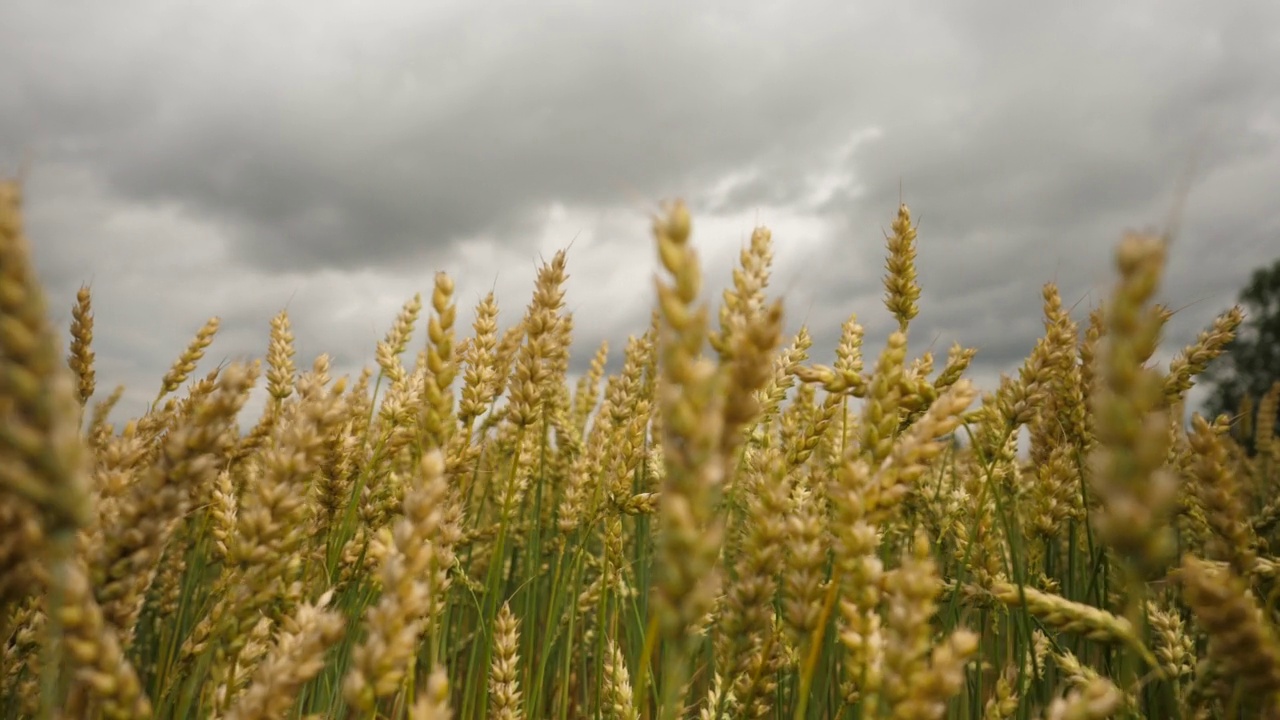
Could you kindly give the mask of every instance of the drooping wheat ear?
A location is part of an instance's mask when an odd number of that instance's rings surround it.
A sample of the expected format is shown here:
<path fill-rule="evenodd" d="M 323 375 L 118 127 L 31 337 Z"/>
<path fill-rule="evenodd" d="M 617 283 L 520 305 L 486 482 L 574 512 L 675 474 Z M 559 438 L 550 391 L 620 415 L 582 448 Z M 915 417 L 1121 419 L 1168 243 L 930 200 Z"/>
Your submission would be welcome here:
<path fill-rule="evenodd" d="M 1280 690 L 1280 641 L 1242 579 L 1227 568 L 1216 568 L 1204 561 L 1189 556 L 1184 559 L 1181 569 L 1183 597 L 1194 613 L 1200 627 L 1209 637 L 1207 651 L 1208 659 L 1226 669 L 1226 677 L 1234 679 L 1250 692 L 1270 701 Z"/>
<path fill-rule="evenodd" d="M 82 407 L 85 405 L 95 391 L 95 374 L 94 365 L 95 355 L 92 349 L 94 319 L 92 309 L 90 292 L 88 286 L 81 286 L 77 293 L 77 301 L 72 310 L 71 341 L 68 362 L 70 369 L 74 372 L 77 379 L 77 397 Z"/>
<path fill-rule="evenodd" d="M 495 620 L 493 645 L 493 660 L 490 671 L 489 693 L 490 705 L 490 719 L 495 720 L 517 720 L 525 716 L 521 708 L 521 693 L 517 680 L 519 672 L 519 623 L 510 609 L 509 603 L 504 603 Z"/>
<path fill-rule="evenodd" d="M 83 451 L 78 431 L 80 410 L 68 371 L 58 363 L 56 344 L 45 310 L 46 306 L 31 260 L 21 212 L 21 190 L 15 182 L 0 183 L 0 486 L 35 505 L 45 517 L 50 532 L 71 531 L 90 523 L 93 513 L 83 465 Z"/>
<path fill-rule="evenodd" d="M 185 382 L 194 371 L 199 360 L 203 358 L 206 350 L 212 342 L 220 326 L 220 318 L 215 316 L 206 321 L 188 346 L 180 355 L 163 378 L 160 390 L 154 402 L 153 407 L 166 396 L 175 391 Z"/>
<path fill-rule="evenodd" d="M 277 401 L 283 401 L 293 394 L 296 375 L 296 369 L 293 359 L 295 355 L 294 337 L 291 331 L 290 320 L 286 310 L 281 310 L 270 322 L 270 340 L 267 353 L 268 369 L 267 377 L 269 395 Z"/>
<path fill-rule="evenodd" d="M 1151 665 L 1157 665 L 1154 658 L 1140 640 L 1131 623 L 1127 619 L 1083 603 L 1074 602 L 1060 596 L 1043 592 L 1031 587 L 999 582 L 992 587 L 993 595 L 1002 602 L 1013 607 L 1022 607 L 1047 626 L 1064 632 L 1077 633 L 1097 642 L 1121 643 L 1131 647 L 1150 660 Z"/>
<path fill-rule="evenodd" d="M 292 616 L 283 618 L 283 629 L 265 659 L 258 665 L 251 684 L 225 717 L 229 720 L 269 720 L 282 717 L 292 708 L 302 686 L 322 671 L 326 663 L 325 652 L 343 636 L 344 620 L 338 612 L 324 609 L 334 593 L 329 591 L 313 604 L 306 603 L 297 607 Z"/>
<path fill-rule="evenodd" d="M 900 204 L 897 215 L 892 225 L 893 235 L 887 236 L 888 256 L 886 263 L 887 274 L 884 280 L 886 306 L 899 322 L 899 331 L 905 333 L 911 320 L 919 313 L 917 303 L 921 292 L 916 277 L 915 259 L 916 255 L 915 244 L 917 233 L 911 222 L 910 212 L 906 204 Z"/>
<path fill-rule="evenodd" d="M 1144 365 L 1156 349 L 1162 325 L 1160 310 L 1149 303 L 1159 284 L 1167 249 L 1165 239 L 1156 236 L 1128 235 L 1119 246 L 1116 261 L 1121 277 L 1106 310 L 1106 329 L 1097 369 L 1099 381 L 1093 402 L 1097 447 L 1091 457 L 1093 488 L 1100 502 L 1096 519 L 1099 536 L 1143 572 L 1159 572 L 1174 547 L 1168 520 L 1176 502 L 1177 479 L 1162 469 L 1170 442 L 1168 418 L 1164 408 L 1164 378 Z"/>
<path fill-rule="evenodd" d="M 1196 342 L 1184 349 L 1171 361 L 1164 388 L 1167 399 L 1172 403 L 1184 397 L 1194 384 L 1193 378 L 1204 372 L 1210 363 L 1222 353 L 1227 345 L 1234 337 L 1244 318 L 1243 308 L 1237 305 L 1216 318 L 1211 329 L 1200 333 Z"/>

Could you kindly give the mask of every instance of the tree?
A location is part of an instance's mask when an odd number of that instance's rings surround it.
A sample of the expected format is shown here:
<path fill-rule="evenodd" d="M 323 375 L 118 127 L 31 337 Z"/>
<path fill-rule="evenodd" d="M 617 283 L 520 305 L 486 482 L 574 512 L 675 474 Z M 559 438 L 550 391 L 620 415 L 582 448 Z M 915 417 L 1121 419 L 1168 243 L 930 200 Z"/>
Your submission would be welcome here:
<path fill-rule="evenodd" d="M 1247 315 L 1233 340 L 1227 344 L 1223 353 L 1207 369 L 1203 377 L 1206 387 L 1213 388 L 1205 406 L 1210 418 L 1223 412 L 1241 421 L 1241 427 L 1256 427 L 1252 417 L 1241 417 L 1256 411 L 1260 400 L 1280 378 L 1280 259 L 1268 267 L 1261 267 L 1254 271 L 1250 282 L 1240 293 L 1239 300 Z M 1251 431 L 1243 439 L 1252 452 L 1253 439 Z"/>

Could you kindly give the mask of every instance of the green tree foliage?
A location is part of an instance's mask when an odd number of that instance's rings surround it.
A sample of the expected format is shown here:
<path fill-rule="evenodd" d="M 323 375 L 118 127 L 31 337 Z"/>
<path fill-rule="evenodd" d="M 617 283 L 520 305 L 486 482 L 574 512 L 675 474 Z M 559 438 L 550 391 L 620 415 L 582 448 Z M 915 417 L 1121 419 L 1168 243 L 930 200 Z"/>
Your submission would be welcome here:
<path fill-rule="evenodd" d="M 1237 426 L 1246 430 L 1242 439 L 1252 449 L 1252 433 L 1248 429 L 1256 426 L 1254 417 L 1260 400 L 1280 377 L 1280 258 L 1271 265 L 1255 269 L 1249 284 L 1240 292 L 1239 301 L 1246 311 L 1246 318 L 1235 338 L 1227 345 L 1224 353 L 1211 364 L 1203 377 L 1204 384 L 1212 390 L 1206 404 L 1206 410 L 1213 415 L 1225 413 L 1239 421 Z"/>

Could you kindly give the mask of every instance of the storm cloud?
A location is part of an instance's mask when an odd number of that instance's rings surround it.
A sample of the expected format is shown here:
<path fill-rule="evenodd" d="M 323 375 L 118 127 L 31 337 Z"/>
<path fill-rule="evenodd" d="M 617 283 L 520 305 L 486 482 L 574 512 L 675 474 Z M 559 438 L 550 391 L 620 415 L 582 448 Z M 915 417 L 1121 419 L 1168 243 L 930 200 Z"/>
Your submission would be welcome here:
<path fill-rule="evenodd" d="M 126 384 L 126 412 L 138 412 L 153 397 L 166 367 L 209 315 L 224 319 L 209 361 L 264 352 L 270 315 L 288 307 L 303 360 L 328 351 L 342 374 L 358 372 L 406 298 L 429 289 L 435 270 L 454 275 L 465 325 L 473 303 L 494 288 L 509 324 L 523 311 L 539 260 L 570 244 L 568 305 L 575 315 L 578 370 L 605 339 L 616 348 L 646 324 L 656 267 L 647 220 L 660 199 L 682 196 L 692 204 L 712 301 L 755 224 L 769 225 L 775 237 L 774 291 L 786 297 L 790 331 L 807 322 L 816 339 L 815 359 L 827 362 L 844 318 L 857 311 L 875 351 L 892 325 L 880 299 L 885 234 L 901 197 L 920 223 L 919 274 L 924 293 L 912 347 L 943 353 L 953 341 L 980 348 L 974 376 L 987 387 L 1016 367 L 1040 331 L 1040 288 L 1052 279 L 1082 319 L 1112 282 L 1112 251 L 1123 230 L 1178 227 L 1162 298 L 1177 308 L 1162 351 L 1169 356 L 1230 304 L 1251 270 L 1280 254 L 1280 74 L 1280 6 L 1275 3 L 1085 2 L 1043 7 L 1005 0 L 961 3 L 899 2 L 586 3 L 228 2 L 206 6 L 137 0 L 106 4 L 12 0 L 0 8 L 0 166 L 27 166 L 28 225 L 52 302 L 64 324 L 77 286 L 89 282 L 95 296 L 100 385 Z"/>

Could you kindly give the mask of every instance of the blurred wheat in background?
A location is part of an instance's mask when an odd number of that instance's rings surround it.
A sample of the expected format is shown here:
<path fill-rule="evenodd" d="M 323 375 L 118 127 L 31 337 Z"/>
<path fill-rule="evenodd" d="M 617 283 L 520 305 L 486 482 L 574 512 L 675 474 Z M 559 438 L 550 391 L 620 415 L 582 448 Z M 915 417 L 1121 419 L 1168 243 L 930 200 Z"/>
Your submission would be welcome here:
<path fill-rule="evenodd" d="M 1258 399 L 1247 445 L 1226 417 L 1185 419 L 1185 393 L 1238 330 L 1244 315 L 1232 307 L 1165 368 L 1150 363 L 1171 310 L 1155 302 L 1170 245 L 1161 236 L 1124 235 L 1115 254 L 1113 291 L 1080 327 L 1051 283 L 1043 287 L 1044 333 L 1017 374 L 984 395 L 964 376 L 976 350 L 956 345 L 942 359 L 915 347 L 910 326 L 924 297 L 915 277 L 916 229 L 905 204 L 890 227 L 883 301 L 898 323 L 878 356 L 863 358 L 863 329 L 850 313 L 834 359 L 811 360 L 809 330 L 783 337 L 783 305 L 768 297 L 773 236 L 757 228 L 717 308 L 703 282 L 693 218 L 680 202 L 666 207 L 651 228 L 661 269 L 652 324 L 627 342 L 620 372 L 606 377 L 607 345 L 572 388 L 568 372 L 573 325 L 562 290 L 571 264 L 563 251 L 540 267 L 531 303 L 502 330 L 493 294 L 478 302 L 469 332 L 461 328 L 453 280 L 439 273 L 428 297 L 408 300 L 360 377 L 332 378 L 326 355 L 296 364 L 289 314 L 273 318 L 262 359 L 198 369 L 221 324 L 213 317 L 178 356 L 142 417 L 111 420 L 120 389 L 101 399 L 95 385 L 92 296 L 86 287 L 74 299 L 69 347 L 55 336 L 23 228 L 20 186 L 0 185 L 0 593 L 4 623 L 0 715 L 7 718 L 867 718 L 1280 718 L 1280 641 L 1275 610 L 1280 479 L 1274 421 L 1280 384 Z M 270 400 L 260 418 L 239 424 L 249 391 L 264 383 Z"/>

